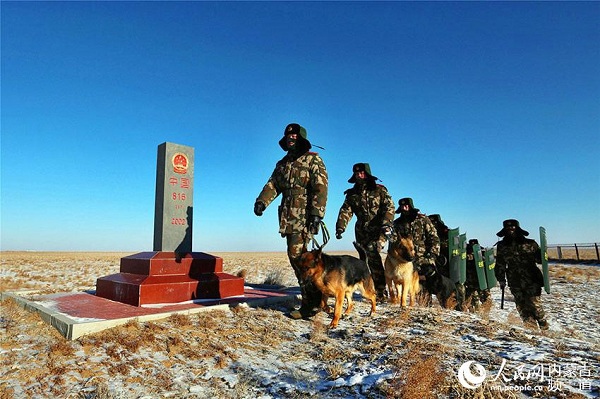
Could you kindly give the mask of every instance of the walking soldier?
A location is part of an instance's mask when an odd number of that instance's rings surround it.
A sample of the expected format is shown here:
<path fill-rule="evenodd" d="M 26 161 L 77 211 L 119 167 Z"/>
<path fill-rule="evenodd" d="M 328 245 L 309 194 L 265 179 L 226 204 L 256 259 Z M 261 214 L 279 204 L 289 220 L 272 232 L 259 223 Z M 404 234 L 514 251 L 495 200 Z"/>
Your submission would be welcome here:
<path fill-rule="evenodd" d="M 288 153 L 278 162 L 268 181 L 255 201 L 254 212 L 257 216 L 261 216 L 266 208 L 278 195 L 283 195 L 278 210 L 280 236 L 286 237 L 288 258 L 294 270 L 300 286 L 302 295 L 302 303 L 300 309 L 291 312 L 290 316 L 294 318 L 304 318 L 312 316 L 318 312 L 321 300 L 321 292 L 310 282 L 302 281 L 297 263 L 307 243 L 318 230 L 325 213 L 328 185 L 328 176 L 324 163 L 317 153 L 309 151 L 312 146 L 308 140 L 305 128 L 293 122 L 287 126 L 284 132 L 284 136 L 279 142 L 280 147 Z"/>

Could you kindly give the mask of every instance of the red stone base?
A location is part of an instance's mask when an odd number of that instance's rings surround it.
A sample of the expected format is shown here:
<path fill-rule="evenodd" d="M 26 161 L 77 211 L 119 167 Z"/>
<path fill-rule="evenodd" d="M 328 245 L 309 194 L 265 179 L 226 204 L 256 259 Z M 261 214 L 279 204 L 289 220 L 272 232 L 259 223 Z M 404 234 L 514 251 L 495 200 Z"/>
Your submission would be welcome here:
<path fill-rule="evenodd" d="M 223 262 L 222 258 L 199 252 L 187 253 L 183 258 L 177 258 L 174 252 L 144 252 L 121 258 L 120 273 L 98 278 L 96 286 L 96 296 L 135 306 L 151 304 L 177 303 L 197 299 L 213 299 L 244 295 L 244 279 L 223 272 Z"/>

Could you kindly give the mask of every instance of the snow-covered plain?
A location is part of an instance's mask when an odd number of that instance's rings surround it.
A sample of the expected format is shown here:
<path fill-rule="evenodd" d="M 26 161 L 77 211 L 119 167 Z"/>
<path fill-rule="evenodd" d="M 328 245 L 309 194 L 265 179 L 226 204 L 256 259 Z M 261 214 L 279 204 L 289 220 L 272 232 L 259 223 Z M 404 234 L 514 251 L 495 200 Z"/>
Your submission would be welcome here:
<path fill-rule="evenodd" d="M 368 318 L 368 304 L 359 299 L 350 318 L 342 319 L 336 329 L 328 330 L 329 316 L 322 312 L 312 320 L 291 320 L 285 315 L 296 303 L 279 304 L 269 308 L 256 309 L 241 305 L 228 311 L 207 312 L 191 316 L 174 316 L 161 321 L 141 323 L 135 322 L 68 342 L 37 316 L 5 301 L 2 305 L 2 341 L 0 349 L 0 398 L 45 397 L 78 398 L 424 398 L 591 398 L 599 396 L 600 348 L 599 308 L 600 266 L 551 264 L 551 294 L 541 294 L 550 325 L 548 332 L 524 326 L 515 309 L 512 297 L 507 289 L 504 309 L 500 309 L 500 289 L 492 288 L 492 301 L 477 312 L 460 312 L 435 306 L 403 309 L 396 305 L 382 303 L 374 316 Z M 44 293 L 93 290 L 96 278 L 117 272 L 121 254 L 70 254 L 2 253 L 2 291 L 21 289 L 41 289 Z M 223 253 L 226 271 L 234 274 L 244 269 L 249 284 L 276 280 L 290 286 L 296 283 L 284 253 Z"/>

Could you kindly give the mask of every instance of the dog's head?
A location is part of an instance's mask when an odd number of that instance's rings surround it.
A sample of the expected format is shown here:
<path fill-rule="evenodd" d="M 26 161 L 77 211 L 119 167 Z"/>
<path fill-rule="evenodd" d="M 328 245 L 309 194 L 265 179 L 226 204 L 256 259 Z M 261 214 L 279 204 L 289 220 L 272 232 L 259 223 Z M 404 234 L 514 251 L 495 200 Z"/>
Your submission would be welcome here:
<path fill-rule="evenodd" d="M 311 251 L 306 251 L 302 253 L 296 264 L 297 267 L 301 272 L 304 276 L 310 276 L 316 272 L 317 268 L 321 268 L 322 264 L 322 249 L 315 249 Z"/>
<path fill-rule="evenodd" d="M 420 267 L 420 274 L 430 277 L 437 273 L 438 271 L 436 266 L 432 264 L 425 264 Z"/>
<path fill-rule="evenodd" d="M 396 240 L 391 242 L 388 252 L 393 256 L 404 261 L 409 262 L 414 260 L 416 255 L 415 248 L 412 238 L 406 234 L 398 234 Z"/>

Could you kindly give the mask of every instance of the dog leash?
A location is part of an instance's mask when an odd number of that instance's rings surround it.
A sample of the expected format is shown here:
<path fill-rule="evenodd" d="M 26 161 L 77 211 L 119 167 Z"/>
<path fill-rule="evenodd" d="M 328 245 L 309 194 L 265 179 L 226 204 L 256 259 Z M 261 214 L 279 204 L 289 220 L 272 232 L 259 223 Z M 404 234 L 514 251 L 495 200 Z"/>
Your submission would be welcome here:
<path fill-rule="evenodd" d="M 320 246 L 319 244 L 315 237 L 315 235 L 312 236 L 312 240 L 311 244 L 312 246 L 312 250 L 316 249 L 319 250 L 323 248 L 328 242 L 330 238 L 330 235 L 328 230 L 324 222 L 322 220 L 320 223 L 320 227 L 323 239 L 323 242 Z"/>

